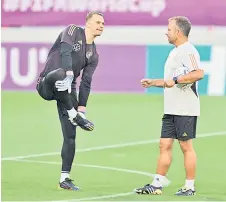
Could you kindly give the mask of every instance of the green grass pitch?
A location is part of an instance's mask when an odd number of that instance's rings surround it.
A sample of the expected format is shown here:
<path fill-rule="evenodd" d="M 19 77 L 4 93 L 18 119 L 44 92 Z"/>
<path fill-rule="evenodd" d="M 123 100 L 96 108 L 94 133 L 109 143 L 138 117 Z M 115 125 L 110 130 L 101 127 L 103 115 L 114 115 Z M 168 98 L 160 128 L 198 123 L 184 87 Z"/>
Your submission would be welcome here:
<path fill-rule="evenodd" d="M 36 93 L 28 92 L 2 92 L 2 201 L 74 201 L 78 200 L 97 201 L 174 201 L 226 201 L 226 126 L 226 97 L 215 97 L 201 96 L 201 116 L 198 120 L 198 138 L 193 142 L 198 158 L 196 183 L 197 195 L 193 197 L 179 198 L 173 195 L 184 183 L 185 175 L 183 164 L 183 156 L 176 141 L 173 152 L 173 162 L 168 174 L 168 178 L 172 183 L 164 189 L 163 196 L 147 196 L 135 195 L 130 193 L 134 188 L 141 186 L 152 181 L 151 173 L 155 173 L 158 150 L 158 140 L 161 128 L 161 120 L 163 112 L 163 97 L 159 95 L 131 94 L 92 94 L 89 101 L 87 117 L 95 123 L 95 131 L 87 132 L 77 129 L 77 151 L 71 175 L 75 183 L 81 187 L 83 191 L 77 192 L 66 191 L 57 189 L 61 165 L 60 151 L 62 143 L 62 136 L 55 103 L 42 100 Z M 39 156 L 7 160 L 8 157 L 28 156 L 34 154 L 42 154 Z M 114 148 L 104 148 L 112 144 Z"/>

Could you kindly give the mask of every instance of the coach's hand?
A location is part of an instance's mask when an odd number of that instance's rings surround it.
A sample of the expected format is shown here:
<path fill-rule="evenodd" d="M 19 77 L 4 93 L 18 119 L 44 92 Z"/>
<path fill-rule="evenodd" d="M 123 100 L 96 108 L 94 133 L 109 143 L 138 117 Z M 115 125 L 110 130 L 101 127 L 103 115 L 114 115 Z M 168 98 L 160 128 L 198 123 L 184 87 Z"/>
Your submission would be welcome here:
<path fill-rule="evenodd" d="M 153 79 L 142 79 L 141 82 L 142 87 L 148 88 L 152 86 L 155 86 L 155 80 Z"/>
<path fill-rule="evenodd" d="M 55 85 L 58 91 L 64 91 L 68 90 L 69 95 L 71 92 L 71 87 L 74 76 L 72 75 L 67 75 L 65 79 L 63 80 L 59 80 L 55 82 Z"/>
<path fill-rule="evenodd" d="M 165 81 L 164 85 L 165 83 L 164 87 L 170 88 L 174 86 L 175 85 L 175 81 L 171 80 L 165 80 Z"/>

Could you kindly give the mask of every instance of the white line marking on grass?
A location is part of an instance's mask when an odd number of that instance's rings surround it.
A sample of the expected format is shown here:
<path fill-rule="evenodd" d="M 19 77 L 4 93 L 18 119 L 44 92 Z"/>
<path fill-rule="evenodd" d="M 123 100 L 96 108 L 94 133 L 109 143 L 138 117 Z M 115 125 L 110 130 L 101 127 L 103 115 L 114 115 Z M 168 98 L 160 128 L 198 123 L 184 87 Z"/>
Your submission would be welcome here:
<path fill-rule="evenodd" d="M 79 149 L 75 152 L 85 152 L 101 150 L 115 148 L 120 148 L 124 147 L 140 145 L 158 143 L 159 141 L 159 139 L 155 139 L 153 140 L 149 140 L 133 142 L 112 145 L 104 146 L 93 147 L 84 149 Z M 51 156 L 60 154 L 60 152 L 52 152 L 50 153 L 45 153 L 29 155 L 24 156 L 8 157 L 4 157 L 3 156 L 2 161 L 7 160 L 13 160 L 30 158 L 35 157 Z M 201 138 L 215 136 L 226 135 L 226 131 L 224 131 L 220 132 L 204 133 L 197 134 L 197 138 Z"/>
<path fill-rule="evenodd" d="M 153 177 L 155 175 L 147 172 L 146 172 L 134 170 L 128 169 L 118 168 L 106 166 L 95 165 L 83 164 L 72 164 L 75 166 L 85 167 L 94 168 L 98 168 L 108 170 L 118 171 L 122 172 L 131 173 L 147 176 Z M 28 160 L 21 160 L 19 159 L 14 161 L 22 162 L 33 163 L 45 164 L 49 164 L 58 165 L 62 163 L 60 162 L 52 162 L 44 161 Z"/>
<path fill-rule="evenodd" d="M 82 164 L 72 164 L 75 166 L 85 167 L 92 168 L 96 168 L 108 170 L 123 172 L 127 173 L 131 173 L 151 177 L 153 178 L 155 174 L 150 173 L 136 170 L 126 169 L 113 167 L 105 166 L 96 165 Z M 53 162 L 43 161 L 31 160 L 27 160 L 23 159 L 23 160 L 18 159 L 13 161 L 23 162 L 32 163 L 49 164 L 58 165 L 62 163 L 60 162 Z M 163 184 L 164 187 L 169 186 L 170 182 L 171 184 L 170 180 L 166 179 L 165 180 Z"/>
<path fill-rule="evenodd" d="M 102 199 L 117 198 L 115 197 L 125 196 L 132 195 L 135 193 L 131 192 L 126 192 L 128 193 L 121 193 L 109 195 L 98 196 L 94 197 L 81 198 L 81 199 L 70 200 L 70 202 L 77 201 L 88 201 Z M 63 200 L 65 201 L 61 201 L 61 202 L 65 202 L 68 200 Z"/>
<path fill-rule="evenodd" d="M 61 154 L 59 153 L 61 152 L 52 152 L 48 153 L 44 153 L 36 154 L 21 156 L 11 157 L 4 157 L 1 159 L 2 161 L 9 160 L 25 159 L 28 158 L 36 157 L 51 156 Z"/>
<path fill-rule="evenodd" d="M 127 193 L 122 193 L 107 195 L 92 197 L 83 198 L 79 199 L 74 199 L 62 200 L 54 201 L 52 199 L 51 202 L 67 202 L 83 201 L 88 201 L 101 199 L 105 199 L 114 198 L 122 196 L 126 196 L 134 194 L 133 192 L 125 192 Z M 36 201 L 39 202 L 50 202 L 50 201 Z M 21 202 L 19 201 L 9 201 L 12 202 Z M 22 202 L 26 202 L 28 201 L 24 201 Z M 2 201 L 5 202 L 7 201 Z"/>
<path fill-rule="evenodd" d="M 47 201 L 33 201 L 36 202 L 69 202 L 84 201 L 84 200 L 87 201 L 95 200 L 100 199 L 100 198 L 92 197 L 90 198 L 96 198 L 94 199 L 87 198 L 75 199 L 63 200 L 53 201 L 55 200 Z M 121 196 L 126 196 L 134 194 L 131 192 L 125 192 L 127 193 L 122 193 L 110 195 L 106 195 L 102 196 L 103 197 L 107 196 L 109 198 L 115 198 Z M 211 201 L 207 199 L 209 198 L 204 198 L 204 201 L 200 200 L 196 200 L 196 202 L 207 202 L 205 201 L 212 202 L 219 202 L 219 200 L 217 201 Z M 32 202 L 30 201 L 1 201 L 4 202 Z M 179 201 L 169 201 L 172 202 L 183 202 L 185 201 L 181 201 L 177 200 Z M 186 199 L 186 202 L 195 202 L 193 201 L 187 201 Z M 116 201 L 119 202 L 126 202 L 124 201 Z M 126 201 L 129 202 L 135 202 L 133 201 Z M 104 198 L 101 198 L 102 199 Z"/>
<path fill-rule="evenodd" d="M 159 139 L 153 139 L 155 140 L 150 140 L 140 141 L 128 143 L 119 144 L 103 146 L 94 147 L 82 149 L 79 149 L 75 152 L 83 152 L 96 151 L 101 150 L 114 148 L 118 148 L 130 146 L 141 145 L 150 143 L 150 144 L 159 142 Z M 37 157 L 49 156 L 56 155 L 60 154 L 60 152 L 53 152 L 49 153 L 45 153 L 37 154 L 23 156 L 9 157 L 5 157 L 1 159 L 3 160 L 11 160 L 24 159 L 28 158 Z"/>
<path fill-rule="evenodd" d="M 75 164 L 75 165 L 83 167 L 96 168 L 104 169 L 108 170 L 119 171 L 128 173 L 132 173 L 142 175 L 153 177 L 154 177 L 154 174 L 146 172 L 134 170 L 128 169 L 117 168 L 113 167 L 103 166 L 96 165 L 80 164 Z"/>

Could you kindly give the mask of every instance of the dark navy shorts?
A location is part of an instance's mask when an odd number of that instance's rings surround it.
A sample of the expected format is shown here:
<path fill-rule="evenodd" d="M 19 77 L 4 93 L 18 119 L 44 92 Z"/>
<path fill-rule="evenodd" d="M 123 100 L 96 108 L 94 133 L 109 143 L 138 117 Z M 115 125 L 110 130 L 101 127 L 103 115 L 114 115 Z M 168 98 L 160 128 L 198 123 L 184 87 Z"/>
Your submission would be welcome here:
<path fill-rule="evenodd" d="M 180 116 L 176 115 L 164 114 L 163 118 L 162 119 L 162 125 L 161 138 L 170 138 L 177 139 L 181 141 L 185 141 L 191 139 L 196 138 L 196 132 L 197 120 L 197 116 Z"/>

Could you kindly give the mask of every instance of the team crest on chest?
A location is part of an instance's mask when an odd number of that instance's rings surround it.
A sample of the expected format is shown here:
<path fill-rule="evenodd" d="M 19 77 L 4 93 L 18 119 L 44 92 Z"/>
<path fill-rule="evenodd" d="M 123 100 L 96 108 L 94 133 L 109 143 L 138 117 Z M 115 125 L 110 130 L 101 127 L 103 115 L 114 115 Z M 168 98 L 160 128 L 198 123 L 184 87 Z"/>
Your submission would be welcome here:
<path fill-rule="evenodd" d="M 81 47 L 81 44 L 79 42 L 75 44 L 72 46 L 73 51 L 77 52 L 80 51 Z"/>

